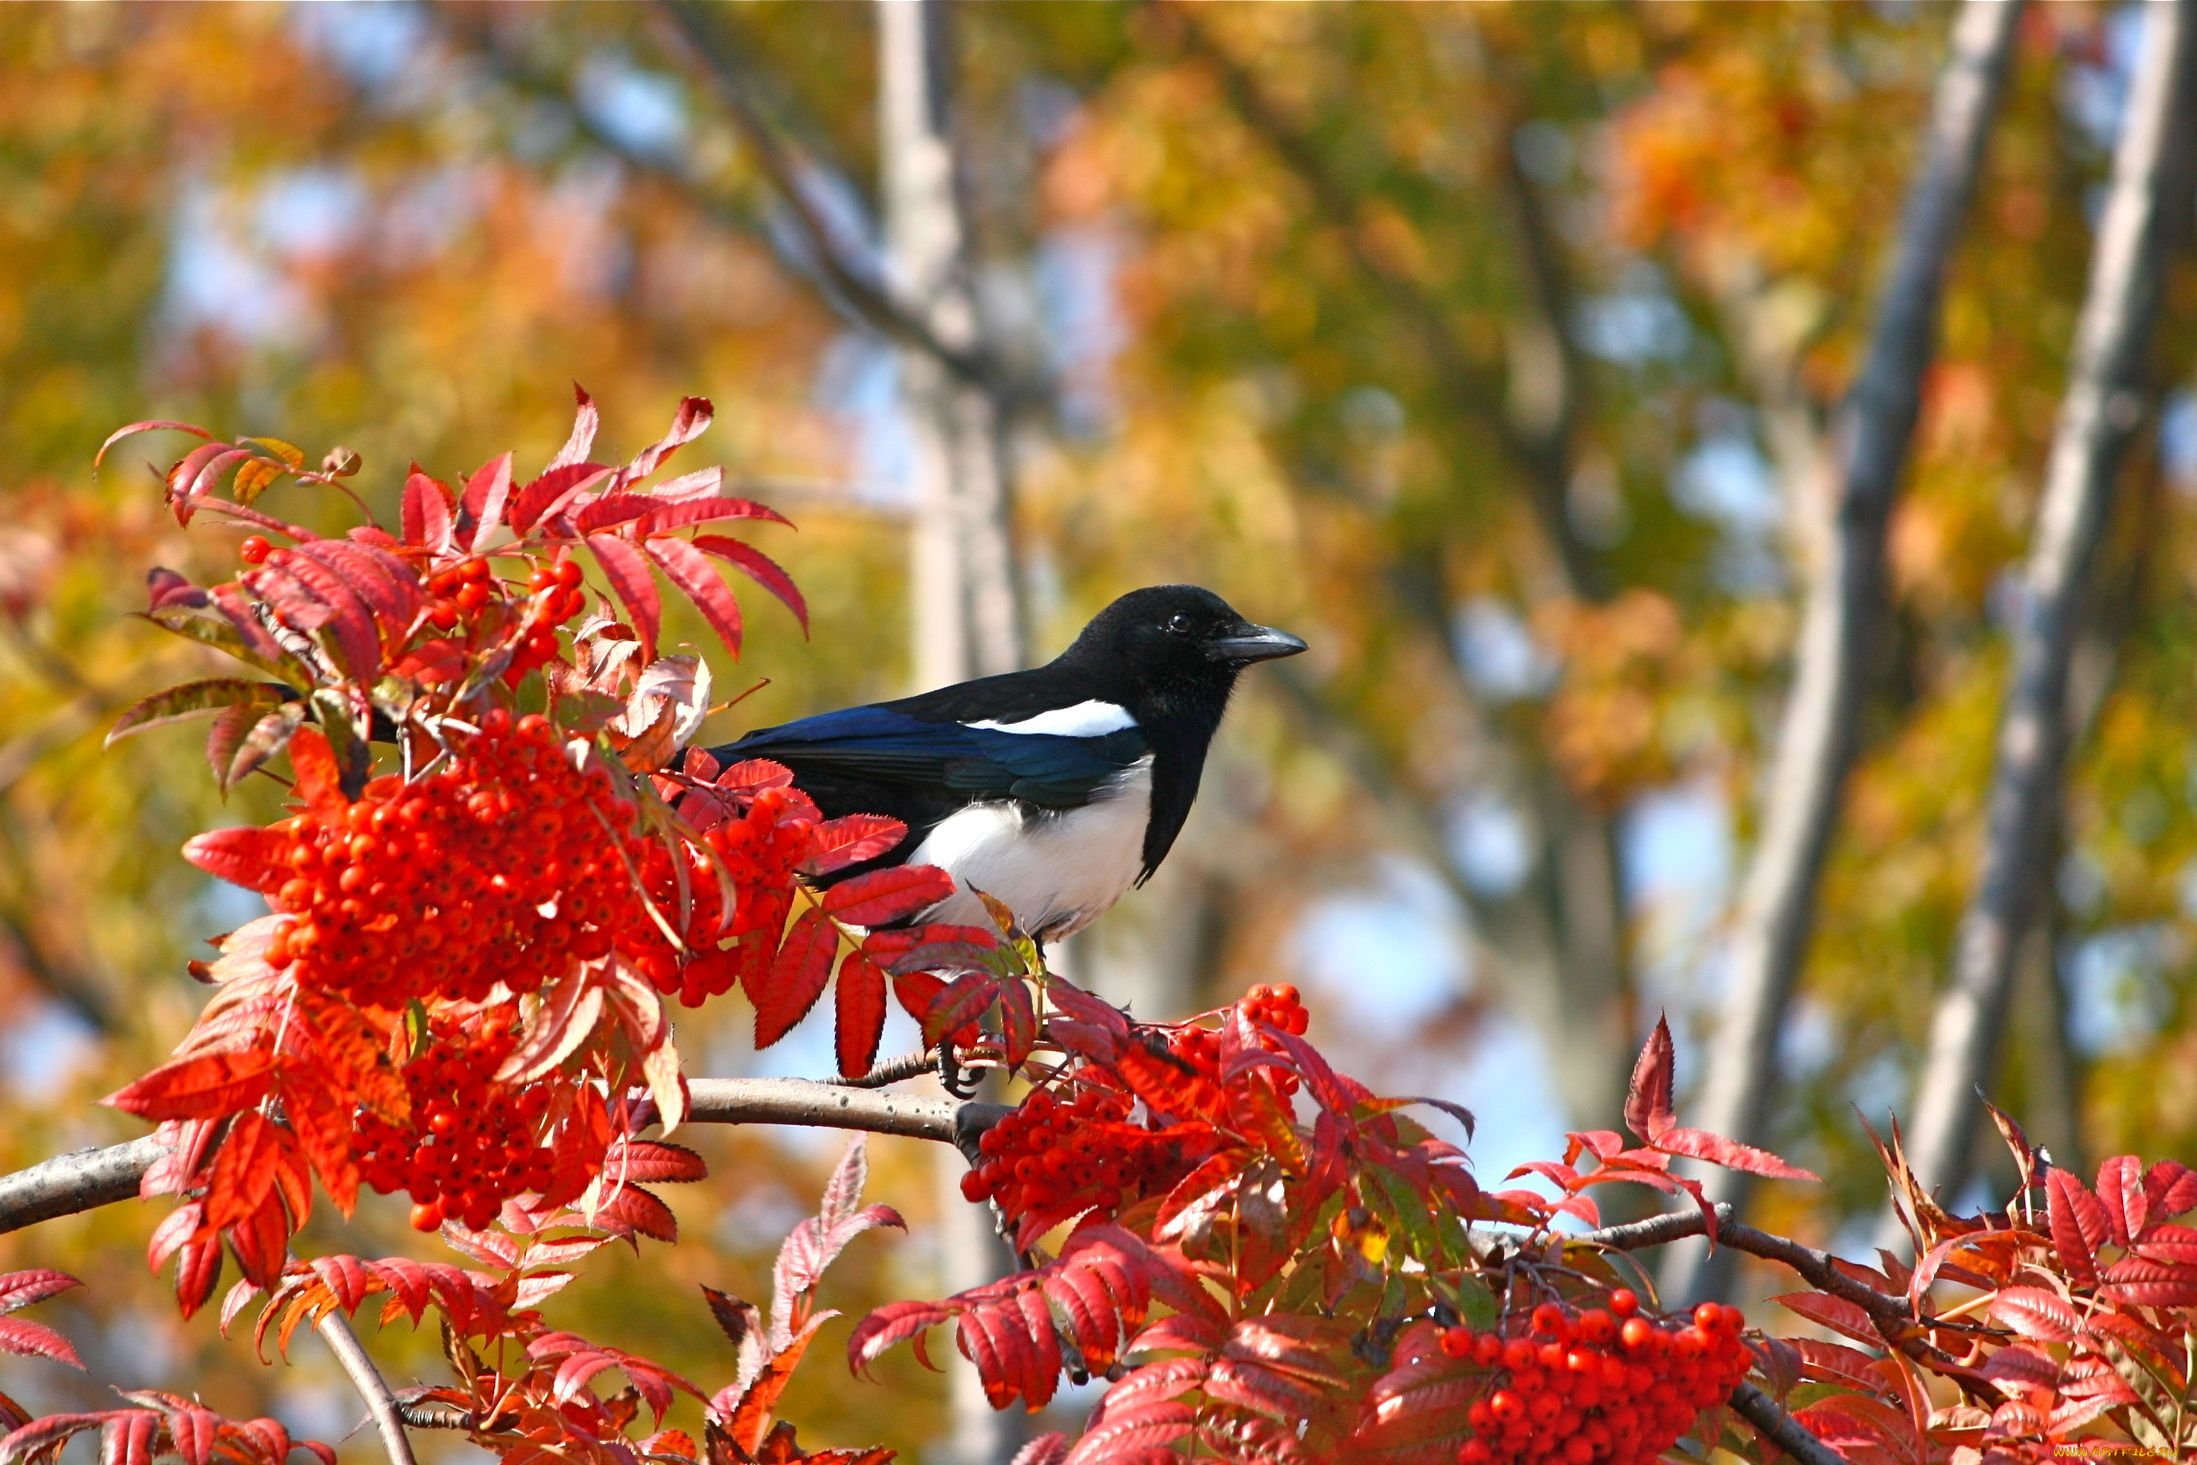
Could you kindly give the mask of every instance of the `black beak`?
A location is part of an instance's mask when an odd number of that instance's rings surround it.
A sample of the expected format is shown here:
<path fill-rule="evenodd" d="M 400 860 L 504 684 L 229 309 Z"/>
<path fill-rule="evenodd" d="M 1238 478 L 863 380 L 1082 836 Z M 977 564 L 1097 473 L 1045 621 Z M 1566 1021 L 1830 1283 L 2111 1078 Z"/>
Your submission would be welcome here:
<path fill-rule="evenodd" d="M 1230 631 L 1207 641 L 1205 650 L 1210 658 L 1239 665 L 1295 655 L 1307 650 L 1307 643 L 1295 635 L 1275 628 L 1245 623 Z"/>

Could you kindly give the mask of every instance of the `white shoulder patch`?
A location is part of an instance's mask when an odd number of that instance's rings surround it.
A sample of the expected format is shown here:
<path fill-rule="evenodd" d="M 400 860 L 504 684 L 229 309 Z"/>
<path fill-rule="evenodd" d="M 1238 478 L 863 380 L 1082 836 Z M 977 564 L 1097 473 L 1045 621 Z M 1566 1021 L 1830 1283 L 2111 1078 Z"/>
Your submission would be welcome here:
<path fill-rule="evenodd" d="M 1090 700 L 1070 706 L 1051 710 L 1012 722 L 988 720 L 965 724 L 971 728 L 1022 734 L 1039 734 L 1073 737 L 1098 737 L 1136 727 L 1137 723 L 1127 709 L 1107 701 Z"/>

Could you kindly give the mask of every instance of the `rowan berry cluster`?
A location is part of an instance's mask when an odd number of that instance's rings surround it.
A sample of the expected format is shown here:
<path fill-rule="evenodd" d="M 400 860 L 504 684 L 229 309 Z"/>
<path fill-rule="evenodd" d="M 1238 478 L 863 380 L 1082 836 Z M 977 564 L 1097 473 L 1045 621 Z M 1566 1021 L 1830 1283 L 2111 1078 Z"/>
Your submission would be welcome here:
<path fill-rule="evenodd" d="M 293 969 L 299 983 L 341 992 L 363 1005 L 393 1008 L 422 995 L 482 1002 L 501 987 L 514 994 L 529 993 L 576 961 L 604 957 L 632 931 L 668 950 L 635 899 L 626 865 L 645 854 L 648 843 L 634 833 L 635 815 L 599 765 L 576 766 L 546 720 L 535 714 L 515 720 L 500 709 L 489 712 L 449 764 L 418 780 L 375 779 L 355 803 L 308 809 L 271 827 L 285 845 L 275 856 L 292 872 L 271 894 L 275 909 L 288 915 L 270 938 L 266 956 L 272 968 Z"/>
<path fill-rule="evenodd" d="M 549 1193 L 560 1182 L 557 1154 L 539 1138 L 551 1094 L 546 1086 L 498 1083 L 493 1076 L 515 1046 L 514 1024 L 507 1014 L 468 1034 L 454 1021 L 439 1018 L 430 1023 L 428 1048 L 405 1065 L 403 1075 L 410 1101 L 410 1123 L 402 1127 L 361 1111 L 355 1150 L 362 1182 L 382 1194 L 409 1192 L 415 1201 L 411 1223 L 423 1232 L 437 1229 L 447 1217 L 478 1231 L 494 1222 L 505 1200 L 530 1192 Z"/>
<path fill-rule="evenodd" d="M 1302 1037 L 1308 1030 L 1309 1016 L 1295 985 L 1255 985 L 1238 1006 L 1247 1018 Z"/>
<path fill-rule="evenodd" d="M 1185 1124 L 1154 1130 L 1130 1121 L 1134 1100 L 1123 1090 L 1095 1085 L 1081 1087 L 1066 1101 L 1045 1090 L 1034 1091 L 1018 1107 L 986 1131 L 979 1143 L 981 1161 L 960 1179 L 963 1196 L 974 1204 L 992 1200 L 1030 1236 L 1088 1211 L 1111 1217 L 1127 1202 L 1168 1191 L 1220 1145 L 1219 1137 L 1208 1124 Z"/>
<path fill-rule="evenodd" d="M 1627 1288 L 1612 1292 L 1605 1307 L 1575 1313 L 1551 1302 L 1537 1306 L 1526 1325 L 1503 1332 L 1450 1328 L 1440 1338 L 1443 1353 L 1487 1371 L 1491 1388 L 1468 1407 L 1473 1436 L 1458 1451 L 1458 1465 L 1563 1461 L 1563 1465 L 1649 1465 L 1690 1428 L 1701 1410 L 1724 1399 L 1748 1372 L 1753 1358 L 1740 1336 L 1743 1318 L 1736 1309 L 1703 1302 L 1688 1319 L 1661 1322 L 1640 1314 L 1637 1296 Z"/>
<path fill-rule="evenodd" d="M 426 622 L 437 630 L 452 631 L 465 624 L 474 632 L 511 632 L 509 659 L 502 672 L 503 681 L 513 686 L 532 670 L 558 657 L 563 649 L 556 629 L 584 610 L 583 572 L 578 562 L 565 555 L 532 573 L 523 610 L 508 598 L 508 588 L 497 581 L 486 558 L 470 557 L 427 578 Z"/>
<path fill-rule="evenodd" d="M 1257 985 L 1237 1005 L 1246 1019 L 1300 1037 L 1309 1029 L 1309 1015 L 1295 985 Z M 1170 1052 L 1200 1077 L 1219 1083 L 1223 1042 L 1218 1031 L 1189 1023 L 1172 1031 L 1166 1039 Z M 1293 1095 L 1300 1085 L 1297 1076 L 1286 1073 L 1268 1073 L 1267 1078 L 1284 1096 Z M 1277 1046 L 1272 1039 L 1262 1035 L 1260 1041 L 1271 1050 Z"/>

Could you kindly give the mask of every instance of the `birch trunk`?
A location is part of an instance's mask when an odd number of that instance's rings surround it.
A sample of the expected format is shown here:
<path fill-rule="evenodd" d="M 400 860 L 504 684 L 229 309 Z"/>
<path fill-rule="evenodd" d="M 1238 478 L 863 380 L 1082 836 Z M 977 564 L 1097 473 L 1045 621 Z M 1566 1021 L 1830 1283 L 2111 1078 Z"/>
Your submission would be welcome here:
<path fill-rule="evenodd" d="M 1731 993 L 1692 1122 L 1734 1138 L 1763 1143 L 1776 1106 L 1778 1046 L 1814 924 L 1820 880 L 1852 765 L 1883 616 L 1885 544 L 1919 410 L 1922 380 L 1934 354 L 1944 280 L 2006 86 L 2022 5 L 2001 0 L 1968 0 L 1954 29 L 1952 54 L 1938 84 L 1919 170 L 1904 206 L 1896 252 L 1865 362 L 1834 427 L 1842 469 L 1829 509 L 1824 558 L 1808 589 L 1795 678 L 1782 718 L 1766 793 L 1762 833 L 1743 882 L 1733 942 Z M 1666 1288 L 1678 1297 L 1720 1293 L 1727 1284 L 1729 1261 L 1692 1250 L 1672 1254 Z M 1714 1198 L 1743 1204 L 1746 1177 L 1718 1170 L 1707 1180 Z"/>
<path fill-rule="evenodd" d="M 2190 207 L 2193 79 L 2197 79 L 2197 2 L 2177 0 L 2146 8 L 2144 41 L 2115 159 L 2076 340 L 2070 382 L 2057 419 L 2014 641 L 2014 670 L 1997 737 L 1982 871 L 1959 932 L 1952 983 L 1939 1004 L 1923 1061 L 1905 1152 L 1922 1183 L 1948 1189 L 1962 1181 L 1968 1163 L 1976 1087 L 1990 1079 L 2009 1002 L 2020 936 L 2030 920 L 2029 903 L 2050 892 L 2040 870 L 2061 798 L 2067 757 L 2069 681 L 2093 562 L 2113 503 L 2122 457 L 2145 413 L 2147 362 L 2172 241 Z"/>
<path fill-rule="evenodd" d="M 913 448 L 914 510 L 911 575 L 913 668 L 919 686 L 932 687 L 1023 667 L 1028 658 L 1019 605 L 1010 477 L 1001 404 L 983 387 L 954 374 L 933 354 L 903 349 L 898 364 L 902 404 Z M 943 0 L 882 0 L 878 7 L 882 189 L 887 273 L 897 295 L 913 303 L 941 343 L 966 355 L 981 354 L 984 332 L 953 122 L 953 16 Z M 989 1209 L 967 1205 L 958 1186 L 967 1161 L 949 1146 L 936 1159 L 942 1282 L 948 1292 L 993 1282 L 1018 1264 L 995 1230 Z M 1007 1465 L 1027 1434 L 1018 1418 L 993 1411 L 973 1370 L 951 1371 L 952 1430 L 941 1456 L 957 1465 Z"/>

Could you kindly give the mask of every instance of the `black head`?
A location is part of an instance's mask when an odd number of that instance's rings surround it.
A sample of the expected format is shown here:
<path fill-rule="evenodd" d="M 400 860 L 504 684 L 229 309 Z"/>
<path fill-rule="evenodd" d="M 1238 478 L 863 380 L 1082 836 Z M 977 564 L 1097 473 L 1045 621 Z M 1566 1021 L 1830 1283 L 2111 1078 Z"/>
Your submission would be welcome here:
<path fill-rule="evenodd" d="M 1120 685 L 1120 695 L 1127 701 L 1217 694 L 1223 702 L 1238 673 L 1253 662 L 1294 655 L 1306 649 L 1306 643 L 1292 634 L 1248 621 L 1213 592 L 1195 586 L 1173 585 L 1143 588 L 1120 597 L 1093 619 L 1058 663 Z"/>

